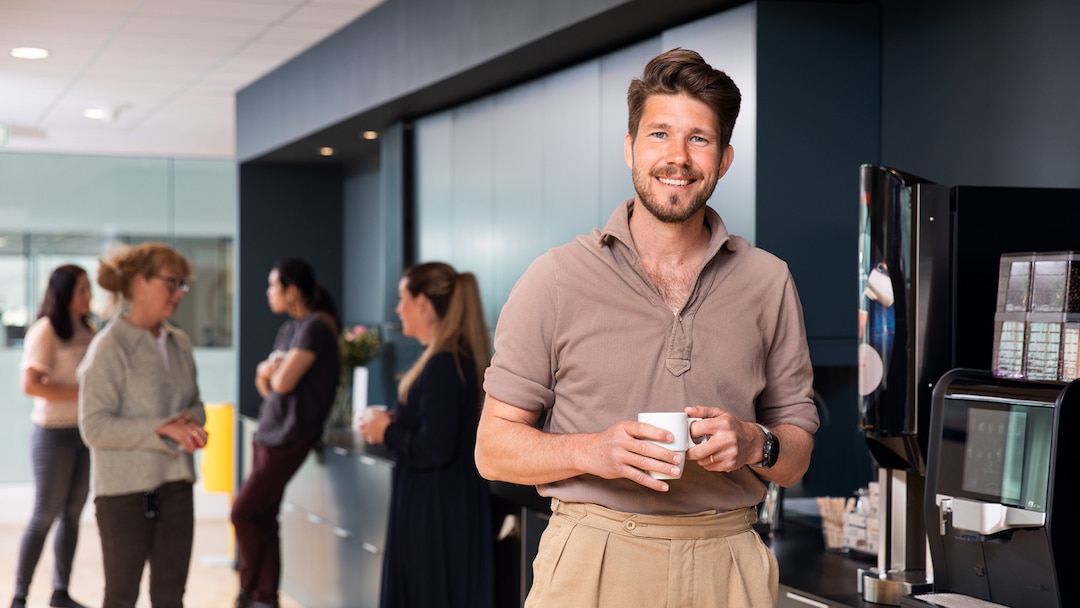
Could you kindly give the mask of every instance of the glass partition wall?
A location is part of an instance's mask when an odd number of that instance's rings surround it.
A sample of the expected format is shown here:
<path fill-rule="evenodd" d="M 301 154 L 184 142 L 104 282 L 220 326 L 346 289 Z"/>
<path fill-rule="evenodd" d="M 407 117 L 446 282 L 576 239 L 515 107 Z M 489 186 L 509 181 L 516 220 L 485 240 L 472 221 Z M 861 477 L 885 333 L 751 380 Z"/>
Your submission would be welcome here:
<path fill-rule="evenodd" d="M 155 241 L 174 247 L 191 261 L 194 269 L 190 290 L 173 321 L 193 339 L 201 394 L 206 402 L 225 402 L 235 400 L 237 371 L 233 347 L 233 308 L 235 213 L 237 192 L 234 160 L 143 158 L 8 153 L 0 152 L 0 347 L 0 457 L 0 482 L 30 482 L 29 448 L 31 399 L 21 392 L 20 368 L 23 335 L 27 326 L 35 320 L 50 272 L 59 265 L 71 263 L 84 267 L 92 278 L 92 313 L 101 320 L 111 299 L 94 281 L 99 257 L 115 246 Z"/>
<path fill-rule="evenodd" d="M 62 264 L 76 264 L 86 269 L 91 279 L 93 291 L 90 311 L 100 327 L 111 302 L 108 294 L 94 283 L 99 256 L 116 246 L 152 241 L 164 242 L 184 254 L 194 265 L 191 289 L 173 322 L 188 333 L 196 347 L 230 347 L 232 340 L 231 290 L 232 260 L 232 237 L 205 237 L 165 238 L 161 235 L 127 235 L 103 239 L 95 235 L 81 234 L 66 234 L 0 233 L 0 314 L 5 332 L 2 347 L 11 348 L 20 346 L 25 329 L 35 320 L 51 271 Z"/>

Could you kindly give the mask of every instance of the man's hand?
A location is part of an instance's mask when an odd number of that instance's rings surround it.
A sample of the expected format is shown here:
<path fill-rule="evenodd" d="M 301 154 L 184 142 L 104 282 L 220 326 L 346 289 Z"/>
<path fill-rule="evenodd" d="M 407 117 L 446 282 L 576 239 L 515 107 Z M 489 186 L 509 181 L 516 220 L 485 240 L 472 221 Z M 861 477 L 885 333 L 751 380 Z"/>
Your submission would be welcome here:
<path fill-rule="evenodd" d="M 475 457 L 478 470 L 483 478 L 525 485 L 538 485 L 552 483 L 584 474 L 589 474 L 608 479 L 624 478 L 657 491 L 666 491 L 670 488 L 666 482 L 652 478 L 648 471 L 669 472 L 682 455 L 652 443 L 648 440 L 665 442 L 675 440 L 668 431 L 655 426 L 635 421 L 620 421 L 602 432 L 565 434 L 545 432 L 536 428 L 539 412 L 516 407 L 487 395 L 478 429 Z"/>
<path fill-rule="evenodd" d="M 696 442 L 703 436 L 709 436 L 707 440 L 690 448 L 686 453 L 687 460 L 695 461 L 706 470 L 724 472 L 734 471 L 746 465 L 760 463 L 764 440 L 764 434 L 755 423 L 742 421 L 721 409 L 714 407 L 695 406 L 686 408 L 686 412 L 690 417 L 703 418 L 691 425 L 691 435 Z"/>
<path fill-rule="evenodd" d="M 746 465 L 756 464 L 761 461 L 765 437 L 764 433 L 756 423 L 739 420 L 721 409 L 713 407 L 695 406 L 684 409 L 689 416 L 703 419 L 691 425 L 691 436 L 696 440 L 703 436 L 709 436 L 707 440 L 689 449 L 686 454 L 687 461 L 695 461 L 706 470 L 722 472 L 734 471 Z M 769 469 L 754 468 L 750 469 L 762 479 L 775 482 L 784 487 L 790 487 L 800 480 L 808 468 L 813 446 L 812 435 L 798 426 L 787 424 L 781 424 L 769 427 L 782 446 L 776 463 Z"/>
<path fill-rule="evenodd" d="M 674 441 L 672 433 L 655 425 L 634 421 L 620 421 L 602 433 L 593 434 L 592 453 L 589 459 L 591 466 L 588 472 L 606 479 L 624 478 L 658 491 L 668 491 L 668 483 L 651 477 L 650 470 L 675 476 L 679 474 L 678 464 L 683 455 L 652 443 L 653 440 L 668 443 Z"/>

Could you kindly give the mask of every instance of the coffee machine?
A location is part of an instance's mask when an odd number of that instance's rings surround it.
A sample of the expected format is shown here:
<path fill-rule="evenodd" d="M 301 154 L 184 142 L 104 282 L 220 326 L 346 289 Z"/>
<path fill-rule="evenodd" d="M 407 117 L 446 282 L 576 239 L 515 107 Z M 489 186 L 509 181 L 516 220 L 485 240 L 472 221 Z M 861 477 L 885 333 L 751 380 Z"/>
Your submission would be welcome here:
<path fill-rule="evenodd" d="M 927 459 L 933 394 L 942 376 L 954 368 L 990 369 L 992 364 L 998 278 L 1003 253 L 1080 250 L 1080 238 L 1073 222 L 1063 221 L 1080 207 L 1080 190 L 1066 189 L 943 185 L 890 167 L 863 165 L 860 169 L 859 250 L 859 324 L 858 363 L 859 425 L 878 471 L 881 500 L 877 567 L 858 571 L 857 589 L 868 602 L 898 605 L 902 596 L 935 588 L 936 559 L 929 559 L 924 503 L 930 496 L 926 489 Z"/>
<path fill-rule="evenodd" d="M 924 507 L 926 528 L 934 569 L 934 591 L 901 598 L 901 605 L 921 608 L 945 605 L 936 598 L 961 596 L 1016 608 L 1061 608 L 1080 605 L 1080 588 L 1068 585 L 1066 567 L 1080 538 L 1080 519 L 1070 512 L 1065 493 L 1072 467 L 1080 454 L 1080 445 L 1068 433 L 1080 419 L 1080 381 L 1037 381 L 996 376 L 989 371 L 954 369 L 941 378 L 934 391 Z"/>

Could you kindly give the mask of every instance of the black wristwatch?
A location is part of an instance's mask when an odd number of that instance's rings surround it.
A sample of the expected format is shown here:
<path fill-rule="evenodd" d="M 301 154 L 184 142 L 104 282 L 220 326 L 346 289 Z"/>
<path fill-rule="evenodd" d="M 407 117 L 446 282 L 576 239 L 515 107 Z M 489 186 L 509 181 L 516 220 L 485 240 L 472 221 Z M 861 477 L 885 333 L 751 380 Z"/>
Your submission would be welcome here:
<path fill-rule="evenodd" d="M 780 450 L 780 444 L 777 438 L 769 429 L 759 423 L 758 425 L 765 434 L 761 461 L 753 465 L 759 468 L 770 468 L 776 463 Z"/>

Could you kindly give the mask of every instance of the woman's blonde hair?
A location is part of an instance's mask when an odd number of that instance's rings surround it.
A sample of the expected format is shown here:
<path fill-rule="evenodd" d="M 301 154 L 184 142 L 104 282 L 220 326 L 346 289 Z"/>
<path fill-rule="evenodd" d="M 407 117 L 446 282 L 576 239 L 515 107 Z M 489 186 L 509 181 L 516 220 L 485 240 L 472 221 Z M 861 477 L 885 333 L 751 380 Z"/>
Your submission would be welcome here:
<path fill-rule="evenodd" d="M 191 264 L 184 256 L 174 249 L 164 244 L 155 242 L 148 242 L 133 246 L 123 245 L 111 251 L 99 259 L 96 281 L 100 287 L 112 293 L 114 301 L 112 308 L 113 313 L 117 312 L 122 300 L 131 299 L 131 286 L 133 278 L 140 275 L 147 279 L 167 268 L 178 273 L 181 280 L 189 279 L 193 271 Z"/>
<path fill-rule="evenodd" d="M 398 389 L 398 398 L 402 405 L 406 403 L 410 389 L 426 364 L 437 351 L 448 351 L 458 357 L 462 354 L 474 361 L 478 386 L 482 387 L 484 374 L 490 363 L 491 353 L 489 333 L 483 314 L 482 304 L 476 276 L 469 272 L 459 273 L 450 265 L 440 262 L 428 262 L 411 267 L 404 272 L 406 290 L 414 297 L 423 294 L 432 304 L 439 321 L 435 335 L 416 362 L 403 376 Z M 459 376 L 463 374 L 458 360 Z"/>

